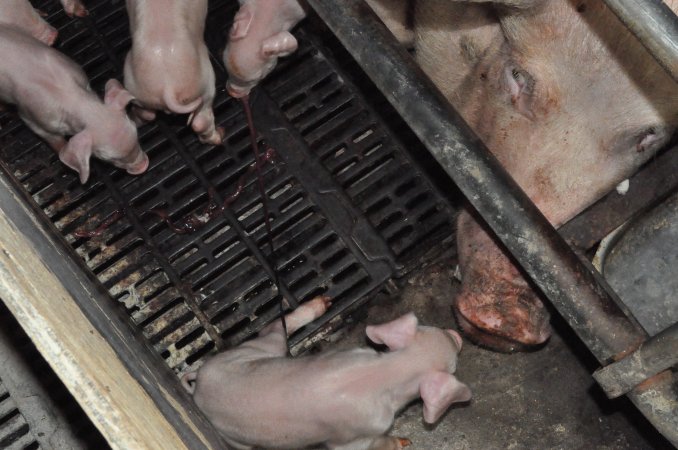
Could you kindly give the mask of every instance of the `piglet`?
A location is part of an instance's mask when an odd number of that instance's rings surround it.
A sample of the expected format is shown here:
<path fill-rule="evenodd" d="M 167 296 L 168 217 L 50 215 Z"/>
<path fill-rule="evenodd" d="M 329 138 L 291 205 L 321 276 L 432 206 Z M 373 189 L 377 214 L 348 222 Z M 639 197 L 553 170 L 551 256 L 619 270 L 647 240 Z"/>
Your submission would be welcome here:
<path fill-rule="evenodd" d="M 132 47 L 126 58 L 124 69 L 124 85 L 134 95 L 137 115 L 141 122 L 154 120 L 156 110 L 180 114 L 190 114 L 188 122 L 198 135 L 201 142 L 219 145 L 223 138 L 223 130 L 216 128 L 212 105 L 215 94 L 215 76 L 203 38 L 207 8 L 207 0 L 170 0 L 166 1 L 142 0 L 126 0 L 132 35 Z"/>
<path fill-rule="evenodd" d="M 297 49 L 298 43 L 289 30 L 305 17 L 305 12 L 297 0 L 240 0 L 241 7 L 234 17 L 234 22 L 230 31 L 229 40 L 223 54 L 223 60 L 229 75 L 227 83 L 227 90 L 231 96 L 238 98 L 246 95 L 276 66 L 278 57 L 289 55 Z"/>
<path fill-rule="evenodd" d="M 5 61 L 0 67 L 0 102 L 16 105 L 19 116 L 34 132 L 48 143 L 58 154 L 61 161 L 78 172 L 82 183 L 87 181 L 90 171 L 89 158 L 93 155 L 133 174 L 140 174 L 148 168 L 148 158 L 139 146 L 135 124 L 126 115 L 125 107 L 133 97 L 115 80 L 108 80 L 103 103 L 89 87 L 87 76 L 79 66 L 64 55 L 27 34 L 10 27 L 0 26 L 0 60 Z M 67 142 L 66 136 L 72 136 Z"/>
<path fill-rule="evenodd" d="M 13 26 L 28 33 L 45 44 L 52 45 L 56 39 L 58 34 L 57 30 L 51 26 L 43 19 L 38 11 L 34 9 L 28 0 L 0 0 L 0 25 Z"/>
<path fill-rule="evenodd" d="M 401 449 L 408 441 L 384 435 L 393 425 L 395 413 L 410 402 L 420 397 L 424 400 L 424 418 L 427 423 L 435 423 L 452 403 L 467 401 L 472 397 L 469 388 L 453 376 L 462 341 L 455 331 L 417 325 L 417 318 L 410 313 L 390 322 L 366 328 L 366 334 L 374 343 L 386 345 L 390 351 L 383 354 L 368 348 L 329 352 L 297 358 L 286 358 L 286 341 L 281 320 L 274 322 L 264 329 L 258 337 L 210 359 L 196 372 L 187 373 L 181 380 L 198 405 L 230 445 L 240 449 L 255 446 L 270 448 L 298 448 L 321 443 L 332 449 Z M 316 297 L 286 316 L 287 331 L 291 333 L 323 314 L 330 304 L 328 297 Z"/>

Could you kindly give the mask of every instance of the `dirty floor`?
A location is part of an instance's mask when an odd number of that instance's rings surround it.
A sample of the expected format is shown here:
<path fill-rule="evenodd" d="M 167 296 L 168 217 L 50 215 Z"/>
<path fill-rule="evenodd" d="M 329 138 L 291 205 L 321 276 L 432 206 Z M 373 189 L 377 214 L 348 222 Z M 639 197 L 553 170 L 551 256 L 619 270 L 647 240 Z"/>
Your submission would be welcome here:
<path fill-rule="evenodd" d="M 658 434 L 625 398 L 609 402 L 589 374 L 598 367 L 595 360 L 562 321 L 558 318 L 551 321 L 556 331 L 545 347 L 531 353 L 501 354 L 487 351 L 466 341 L 459 357 L 457 377 L 471 387 L 474 397 L 470 404 L 453 408 L 433 427 L 424 426 L 420 402 L 412 404 L 397 417 L 392 434 L 412 440 L 411 450 L 540 449 L 667 449 L 674 448 Z M 335 337 L 337 343 L 323 345 L 342 348 L 365 344 L 364 324 L 385 322 L 411 310 L 418 316 L 420 323 L 456 329 L 449 302 L 460 285 L 453 278 L 454 263 L 442 261 L 425 268 L 407 283 L 398 298 L 378 297 L 368 307 L 363 318 L 358 318 Z"/>

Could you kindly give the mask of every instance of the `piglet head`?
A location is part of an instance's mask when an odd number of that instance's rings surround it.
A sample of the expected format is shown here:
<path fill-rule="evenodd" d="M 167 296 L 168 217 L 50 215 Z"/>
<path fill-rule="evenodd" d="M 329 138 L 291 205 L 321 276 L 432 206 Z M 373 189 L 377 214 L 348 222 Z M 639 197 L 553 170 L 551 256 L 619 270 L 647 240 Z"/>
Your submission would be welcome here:
<path fill-rule="evenodd" d="M 141 149 L 138 140 L 136 127 L 126 114 L 125 108 L 134 98 L 117 80 L 111 79 L 106 83 L 104 100 L 105 112 L 91 121 L 91 126 L 86 129 L 90 138 L 90 143 L 88 152 L 79 147 L 77 155 L 78 166 L 74 167 L 65 162 L 80 173 L 81 182 L 85 182 L 89 174 L 89 163 L 85 164 L 85 159 L 93 154 L 99 158 L 125 170 L 129 173 L 134 175 L 142 173 L 148 168 L 149 162 L 147 155 Z"/>
<path fill-rule="evenodd" d="M 434 423 L 441 417 L 451 404 L 470 400 L 471 392 L 467 385 L 457 380 L 453 374 L 456 369 L 457 355 L 462 347 L 462 339 L 455 330 L 443 330 L 438 328 L 425 326 L 418 326 L 418 321 L 414 313 L 409 313 L 393 321 L 380 325 L 366 327 L 366 334 L 374 343 L 387 345 L 391 351 L 403 350 L 411 353 L 406 357 L 408 365 L 416 366 L 416 370 L 421 370 L 419 377 L 419 393 L 424 403 L 424 418 L 427 423 Z"/>
<path fill-rule="evenodd" d="M 278 58 L 286 56 L 296 51 L 298 44 L 297 40 L 288 30 L 304 17 L 305 13 L 301 6 L 295 1 L 288 1 L 281 5 L 268 4 L 268 2 L 248 2 L 243 3 L 236 15 L 229 36 L 229 42 L 223 54 L 223 58 L 229 77 L 226 84 L 227 92 L 236 99 L 248 95 L 251 90 L 275 68 Z M 274 15 L 262 10 L 276 8 Z"/>

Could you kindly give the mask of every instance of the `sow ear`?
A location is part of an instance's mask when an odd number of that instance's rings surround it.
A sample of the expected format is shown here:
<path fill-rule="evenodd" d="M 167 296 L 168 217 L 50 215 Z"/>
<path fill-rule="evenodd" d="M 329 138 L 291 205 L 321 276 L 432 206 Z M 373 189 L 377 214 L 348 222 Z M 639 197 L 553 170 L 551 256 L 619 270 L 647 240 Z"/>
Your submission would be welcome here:
<path fill-rule="evenodd" d="M 427 423 L 434 423 L 443 415 L 450 405 L 454 403 L 467 401 L 471 399 L 471 392 L 467 385 L 458 381 L 453 375 L 440 371 L 427 373 L 419 385 L 420 395 L 424 403 L 423 413 L 424 419 Z"/>
<path fill-rule="evenodd" d="M 90 166 L 89 162 L 92 151 L 92 139 L 90 135 L 87 131 L 81 131 L 72 137 L 59 153 L 59 159 L 66 165 L 79 173 L 79 177 L 82 184 L 86 183 L 89 177 L 90 171 Z"/>
<path fill-rule="evenodd" d="M 417 331 L 418 321 L 416 317 L 413 313 L 409 313 L 401 317 L 385 324 L 370 326 L 366 327 L 366 334 L 371 341 L 377 344 L 386 344 L 390 350 L 398 350 L 407 347 L 414 337 Z"/>
<path fill-rule="evenodd" d="M 127 104 L 134 100 L 134 96 L 122 86 L 118 80 L 114 79 L 109 79 L 105 86 L 104 103 L 122 111 L 126 108 Z"/>

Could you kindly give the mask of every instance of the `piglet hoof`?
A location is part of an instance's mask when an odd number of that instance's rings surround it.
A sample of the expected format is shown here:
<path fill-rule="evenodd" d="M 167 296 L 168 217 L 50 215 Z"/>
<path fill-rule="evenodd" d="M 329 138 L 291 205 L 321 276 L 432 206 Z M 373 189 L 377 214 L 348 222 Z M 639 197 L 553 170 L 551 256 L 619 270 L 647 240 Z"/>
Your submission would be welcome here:
<path fill-rule="evenodd" d="M 332 304 L 331 298 L 328 296 L 317 296 L 311 300 L 307 303 L 308 307 L 313 310 L 315 318 L 322 316 L 330 307 Z"/>
<path fill-rule="evenodd" d="M 411 445 L 412 444 L 411 440 L 410 440 L 406 438 L 396 438 L 397 442 L 397 449 L 399 449 L 399 450 Z"/>
<path fill-rule="evenodd" d="M 58 32 L 55 28 L 49 27 L 38 39 L 42 42 L 49 46 L 53 46 L 58 36 Z"/>
<path fill-rule="evenodd" d="M 80 0 L 62 0 L 63 7 L 66 13 L 70 18 L 75 16 L 81 18 L 89 15 L 89 12 L 81 2 Z"/>

